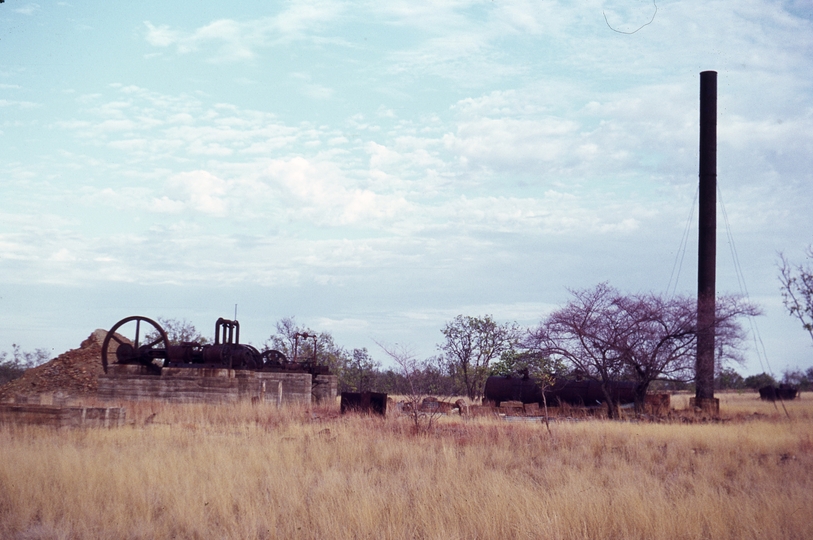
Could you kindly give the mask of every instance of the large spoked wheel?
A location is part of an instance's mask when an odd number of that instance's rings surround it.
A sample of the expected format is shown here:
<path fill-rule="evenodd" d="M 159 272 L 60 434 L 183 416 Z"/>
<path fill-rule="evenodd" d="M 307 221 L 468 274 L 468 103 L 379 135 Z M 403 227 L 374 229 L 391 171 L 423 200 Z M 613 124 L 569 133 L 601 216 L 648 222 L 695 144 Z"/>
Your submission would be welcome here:
<path fill-rule="evenodd" d="M 262 353 L 263 367 L 281 367 L 288 362 L 286 355 L 279 351 L 275 350 L 267 350 Z"/>
<path fill-rule="evenodd" d="M 101 355 L 105 374 L 109 363 L 130 364 L 141 364 L 161 369 L 152 362 L 160 358 L 166 358 L 167 350 L 169 343 L 166 333 L 160 325 L 151 319 L 140 316 L 132 316 L 121 320 L 112 327 L 103 341 Z"/>
<path fill-rule="evenodd" d="M 252 369 L 257 369 L 262 368 L 263 364 L 263 359 L 261 354 L 258 349 L 250 345 L 244 345 L 247 352 L 245 359 L 245 367 Z"/>

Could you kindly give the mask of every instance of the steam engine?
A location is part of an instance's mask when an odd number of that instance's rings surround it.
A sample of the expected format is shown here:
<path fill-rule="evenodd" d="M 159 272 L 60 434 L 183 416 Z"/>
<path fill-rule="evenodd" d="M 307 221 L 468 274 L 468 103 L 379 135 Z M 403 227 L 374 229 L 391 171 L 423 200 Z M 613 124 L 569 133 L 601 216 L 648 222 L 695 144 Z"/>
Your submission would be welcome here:
<path fill-rule="evenodd" d="M 164 329 L 154 320 L 139 316 L 124 318 L 111 328 L 102 345 L 102 363 L 106 374 L 109 363 L 144 365 L 151 373 L 160 374 L 163 367 L 235 369 L 262 371 L 291 371 L 308 372 L 313 375 L 330 373 L 328 367 L 316 364 L 316 334 L 299 333 L 295 335 L 294 357 L 291 361 L 282 352 L 275 350 L 260 351 L 251 345 L 239 343 L 240 326 L 238 321 L 219 318 L 216 322 L 214 343 L 186 342 L 171 344 Z M 312 358 L 298 360 L 297 354 L 300 339 L 314 339 Z M 134 338 L 125 337 L 119 331 L 132 335 L 134 330 Z"/>

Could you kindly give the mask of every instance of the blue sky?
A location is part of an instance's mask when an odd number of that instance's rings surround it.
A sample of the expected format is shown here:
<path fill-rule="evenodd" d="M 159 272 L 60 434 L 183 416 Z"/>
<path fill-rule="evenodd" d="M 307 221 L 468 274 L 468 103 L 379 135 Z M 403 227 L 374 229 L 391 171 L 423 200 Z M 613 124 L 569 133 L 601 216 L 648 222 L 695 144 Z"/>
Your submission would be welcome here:
<path fill-rule="evenodd" d="M 244 341 L 262 344 L 282 316 L 330 333 L 346 348 L 367 347 L 382 360 L 376 341 L 409 345 L 422 357 L 434 354 L 443 324 L 458 314 L 484 315 L 531 326 L 568 298 L 567 289 L 589 287 L 605 280 L 626 292 L 666 292 L 696 192 L 699 72 L 719 71 L 718 182 L 748 293 L 766 312 L 756 321 L 772 371 L 813 365 L 810 337 L 783 311 L 777 277 L 777 251 L 801 262 L 804 247 L 813 241 L 813 1 L 759 1 L 544 1 L 232 2 L 36 3 L 8 0 L 0 6 L 0 350 L 46 348 L 57 354 L 75 347 L 95 328 L 109 328 L 126 315 L 185 318 L 209 334 L 217 318 L 238 312 Z M 722 214 L 718 220 L 718 292 L 740 292 Z M 696 281 L 696 232 L 693 226 L 676 291 L 693 295 Z M 743 373 L 767 370 L 751 349 Z"/>

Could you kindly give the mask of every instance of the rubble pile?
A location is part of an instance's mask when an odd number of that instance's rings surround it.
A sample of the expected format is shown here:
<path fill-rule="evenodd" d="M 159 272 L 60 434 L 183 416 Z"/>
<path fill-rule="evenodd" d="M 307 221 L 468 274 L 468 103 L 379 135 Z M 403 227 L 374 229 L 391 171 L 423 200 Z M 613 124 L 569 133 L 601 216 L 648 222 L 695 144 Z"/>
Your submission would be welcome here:
<path fill-rule="evenodd" d="M 23 376 L 0 387 L 0 402 L 14 401 L 19 396 L 32 396 L 51 393 L 71 397 L 95 394 L 97 387 L 97 376 L 103 373 L 101 358 L 101 346 L 107 334 L 107 330 L 97 329 L 75 349 L 69 350 L 51 361 L 26 371 Z"/>

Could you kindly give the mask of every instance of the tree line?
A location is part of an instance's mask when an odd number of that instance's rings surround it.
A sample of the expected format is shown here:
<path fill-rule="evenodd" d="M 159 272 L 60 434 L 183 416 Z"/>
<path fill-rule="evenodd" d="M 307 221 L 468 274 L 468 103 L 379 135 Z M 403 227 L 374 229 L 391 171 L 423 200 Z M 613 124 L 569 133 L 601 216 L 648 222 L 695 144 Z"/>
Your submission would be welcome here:
<path fill-rule="evenodd" d="M 395 366 L 384 368 L 366 348 L 346 350 L 336 345 L 330 333 L 320 332 L 316 340 L 303 345 L 300 354 L 310 355 L 315 342 L 318 358 L 338 376 L 340 392 L 373 390 L 397 394 L 419 393 L 442 395 L 467 395 L 472 401 L 481 398 L 487 376 L 523 373 L 540 380 L 555 377 L 576 377 L 597 380 L 603 387 L 609 410 L 614 405 L 610 385 L 617 381 L 634 381 L 636 385 L 636 402 L 642 404 L 646 393 L 654 386 L 666 387 L 689 386 L 693 380 L 697 330 L 696 299 L 684 296 L 667 298 L 654 294 L 623 294 L 605 282 L 591 288 L 571 291 L 571 299 L 532 328 L 523 328 L 514 322 L 497 322 L 491 315 L 475 316 L 458 315 L 443 326 L 436 355 L 420 360 L 408 349 L 378 344 Z M 732 295 L 718 298 L 715 323 L 717 374 L 727 374 L 728 364 L 742 362 L 742 349 L 746 335 L 740 322 L 743 317 L 760 315 L 761 310 L 753 304 Z M 292 317 L 277 322 L 276 333 L 266 343 L 267 347 L 279 350 L 290 357 L 296 333 L 313 331 L 297 325 Z"/>
<path fill-rule="evenodd" d="M 347 349 L 336 344 L 330 332 L 317 332 L 298 324 L 292 316 L 277 321 L 274 333 L 264 342 L 265 348 L 278 350 L 292 360 L 295 346 L 298 358 L 315 357 L 338 377 L 340 391 L 378 391 L 393 394 L 464 395 L 475 401 L 481 397 L 487 376 L 525 373 L 538 380 L 549 380 L 553 377 L 573 377 L 593 379 L 601 383 L 611 416 L 614 408 L 610 387 L 614 381 L 634 381 L 636 386 L 636 405 L 641 405 L 647 392 L 653 388 L 670 390 L 691 388 L 694 375 L 697 328 L 696 299 L 686 296 L 665 297 L 657 294 L 624 294 L 605 282 L 590 288 L 570 291 L 570 299 L 532 328 L 522 328 L 514 322 L 498 322 L 490 315 L 476 316 L 458 315 L 443 326 L 436 354 L 421 360 L 408 348 L 379 343 L 380 350 L 394 365 L 385 368 L 366 348 Z M 715 320 L 715 384 L 718 389 L 757 388 L 777 381 L 767 373 L 743 378 L 730 365 L 743 362 L 742 351 L 746 335 L 740 320 L 763 313 L 757 305 L 733 295 L 718 297 Z M 779 270 L 782 296 L 786 309 L 813 338 L 813 268 L 808 264 L 793 264 L 780 254 Z M 25 353 L 15 344 L 11 355 L 0 351 L 0 384 L 20 376 L 25 370 L 49 359 L 45 349 Z M 171 342 L 208 341 L 190 323 L 184 320 L 158 318 Z M 813 369 L 785 371 L 782 381 L 806 390 L 813 387 Z M 297 335 L 306 333 L 316 338 L 297 341 Z M 813 260 L 813 246 L 808 246 L 806 256 Z"/>
<path fill-rule="evenodd" d="M 613 405 L 609 385 L 617 380 L 636 382 L 636 398 L 641 404 L 648 390 L 693 390 L 697 327 L 695 299 L 684 296 L 664 297 L 654 294 L 624 294 L 605 282 L 591 288 L 571 291 L 570 299 L 532 328 L 524 328 L 513 322 L 498 322 L 490 315 L 476 316 L 458 315 L 443 325 L 436 355 L 420 359 L 408 347 L 378 343 L 380 350 L 391 361 L 386 368 L 366 348 L 346 350 L 337 345 L 329 332 L 318 333 L 316 340 L 301 344 L 299 354 L 310 357 L 315 342 L 319 361 L 329 366 L 338 377 L 340 391 L 373 391 L 405 395 L 464 395 L 475 401 L 482 397 L 484 384 L 488 376 L 524 373 L 538 380 L 550 381 L 552 377 L 576 377 L 597 380 L 605 387 L 608 406 Z M 757 388 L 776 382 L 770 374 L 741 377 L 732 366 L 742 362 L 746 334 L 741 323 L 743 318 L 759 315 L 762 311 L 752 303 L 733 296 L 722 296 L 717 300 L 716 326 L 716 388 L 721 389 Z M 276 323 L 276 332 L 264 345 L 279 350 L 291 358 L 296 333 L 314 333 L 310 328 L 300 326 L 291 316 Z M 808 372 L 787 371 L 783 380 L 806 389 L 813 381 L 812 367 Z"/>

